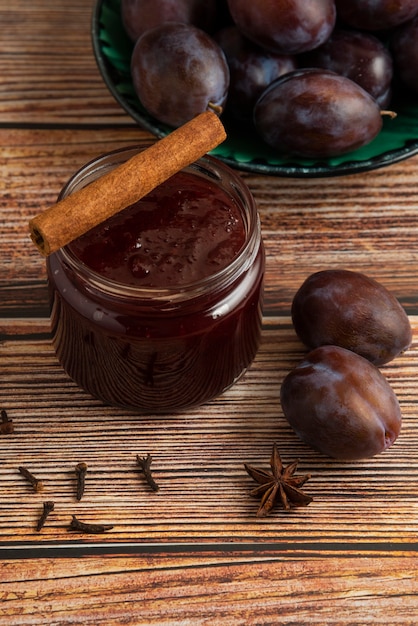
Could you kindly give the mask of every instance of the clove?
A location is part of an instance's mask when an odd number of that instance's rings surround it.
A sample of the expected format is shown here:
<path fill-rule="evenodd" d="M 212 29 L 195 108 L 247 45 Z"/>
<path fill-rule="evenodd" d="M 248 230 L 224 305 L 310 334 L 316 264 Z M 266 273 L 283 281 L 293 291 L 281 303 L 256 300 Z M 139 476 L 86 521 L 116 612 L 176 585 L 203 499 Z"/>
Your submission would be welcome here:
<path fill-rule="evenodd" d="M 43 527 L 44 526 L 48 516 L 54 509 L 54 502 L 50 501 L 45 501 L 43 504 L 43 511 L 37 523 L 36 530 L 39 532 Z"/>
<path fill-rule="evenodd" d="M 85 479 L 88 467 L 85 462 L 81 462 L 76 465 L 75 470 L 77 478 L 77 490 L 76 497 L 79 502 L 84 495 L 85 485 Z"/>
<path fill-rule="evenodd" d="M 14 432 L 14 427 L 13 420 L 9 418 L 9 417 L 6 410 L 2 409 L 0 412 L 0 433 L 3 434 L 13 434 Z"/>
<path fill-rule="evenodd" d="M 86 523 L 81 521 L 73 514 L 72 519 L 68 530 L 72 530 L 91 534 L 102 533 L 112 529 L 113 525 L 96 524 L 92 523 Z"/>
<path fill-rule="evenodd" d="M 19 472 L 23 475 L 32 486 L 35 492 L 42 492 L 44 487 L 42 481 L 38 479 L 26 468 L 22 466 L 18 467 Z"/>
<path fill-rule="evenodd" d="M 152 458 L 150 454 L 147 454 L 147 457 L 141 457 L 137 454 L 137 463 L 140 467 L 140 471 L 144 474 L 146 481 L 153 491 L 158 491 L 159 487 L 152 475 L 151 466 Z"/>

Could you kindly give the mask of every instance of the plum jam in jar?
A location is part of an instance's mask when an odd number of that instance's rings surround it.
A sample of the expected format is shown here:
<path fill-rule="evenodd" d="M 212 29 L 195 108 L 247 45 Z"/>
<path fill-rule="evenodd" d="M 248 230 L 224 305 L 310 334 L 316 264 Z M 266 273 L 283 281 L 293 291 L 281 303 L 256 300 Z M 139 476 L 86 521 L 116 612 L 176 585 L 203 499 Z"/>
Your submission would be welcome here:
<path fill-rule="evenodd" d="M 50 291 L 53 343 L 58 358 L 66 372 L 79 386 L 107 404 L 135 409 L 141 412 L 168 413 L 199 406 L 220 395 L 240 378 L 252 362 L 259 346 L 261 331 L 264 265 L 264 252 L 258 214 L 252 194 L 241 177 L 215 158 L 205 156 L 167 180 L 143 198 L 51 255 L 46 261 Z M 136 154 L 141 146 L 111 152 L 88 164 L 73 176 L 61 192 L 59 200 L 83 187 Z"/>

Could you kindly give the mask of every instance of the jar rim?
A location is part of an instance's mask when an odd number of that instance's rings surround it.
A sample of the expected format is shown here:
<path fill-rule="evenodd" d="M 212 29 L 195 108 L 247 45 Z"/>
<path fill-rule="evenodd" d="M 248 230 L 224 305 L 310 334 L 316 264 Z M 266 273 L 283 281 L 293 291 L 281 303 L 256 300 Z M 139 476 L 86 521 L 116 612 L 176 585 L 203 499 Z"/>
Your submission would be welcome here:
<path fill-rule="evenodd" d="M 241 210 L 246 236 L 245 243 L 230 263 L 220 270 L 203 278 L 174 287 L 157 287 L 126 284 L 102 275 L 85 264 L 70 248 L 70 243 L 55 253 L 72 269 L 82 276 L 91 286 L 112 296 L 153 300 L 175 301 L 198 296 L 221 285 L 225 287 L 240 274 L 252 265 L 261 241 L 261 233 L 260 220 L 254 197 L 246 183 L 232 168 L 211 155 L 207 154 L 181 170 L 223 184 L 223 191 L 233 198 Z M 63 199 L 77 189 L 102 175 L 102 171 L 116 166 L 147 147 L 145 143 L 119 148 L 105 153 L 89 161 L 72 175 L 61 190 L 57 200 Z M 225 189 L 225 177 L 228 185 Z"/>

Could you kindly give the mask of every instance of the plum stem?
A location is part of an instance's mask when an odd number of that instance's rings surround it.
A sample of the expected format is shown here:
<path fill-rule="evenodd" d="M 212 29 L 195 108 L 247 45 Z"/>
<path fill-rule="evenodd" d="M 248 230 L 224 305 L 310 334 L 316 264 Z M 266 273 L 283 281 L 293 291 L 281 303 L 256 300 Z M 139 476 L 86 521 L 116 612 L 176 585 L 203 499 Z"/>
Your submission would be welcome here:
<path fill-rule="evenodd" d="M 381 110 L 380 114 L 382 115 L 380 116 L 387 116 L 393 119 L 397 117 L 397 113 L 393 111 L 387 110 Z"/>
<path fill-rule="evenodd" d="M 210 101 L 207 106 L 207 108 L 215 113 L 220 116 L 221 115 L 223 111 L 223 107 L 214 103 Z"/>

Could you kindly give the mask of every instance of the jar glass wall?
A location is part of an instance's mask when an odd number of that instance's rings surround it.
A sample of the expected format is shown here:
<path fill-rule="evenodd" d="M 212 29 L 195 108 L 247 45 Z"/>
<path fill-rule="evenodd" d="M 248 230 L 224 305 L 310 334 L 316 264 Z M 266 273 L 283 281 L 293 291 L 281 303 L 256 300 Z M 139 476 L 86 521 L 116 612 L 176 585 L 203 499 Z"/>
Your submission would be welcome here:
<path fill-rule="evenodd" d="M 200 405 L 221 394 L 239 379 L 254 359 L 259 346 L 261 331 L 264 264 L 264 253 L 259 220 L 254 200 L 242 178 L 224 164 L 208 156 L 201 159 L 184 170 L 203 193 L 214 184 L 224 195 L 226 203 L 231 202 L 239 208 L 244 230 L 244 241 L 239 251 L 218 271 L 169 287 L 160 282 L 157 287 L 128 284 L 109 278 L 87 264 L 76 254 L 77 247 L 67 246 L 47 258 L 53 340 L 57 356 L 69 376 L 81 387 L 94 396 L 112 405 L 134 408 L 142 412 L 169 413 Z M 143 149 L 139 146 L 110 153 L 86 165 L 69 181 L 60 194 L 61 199 L 92 181 Z"/>

